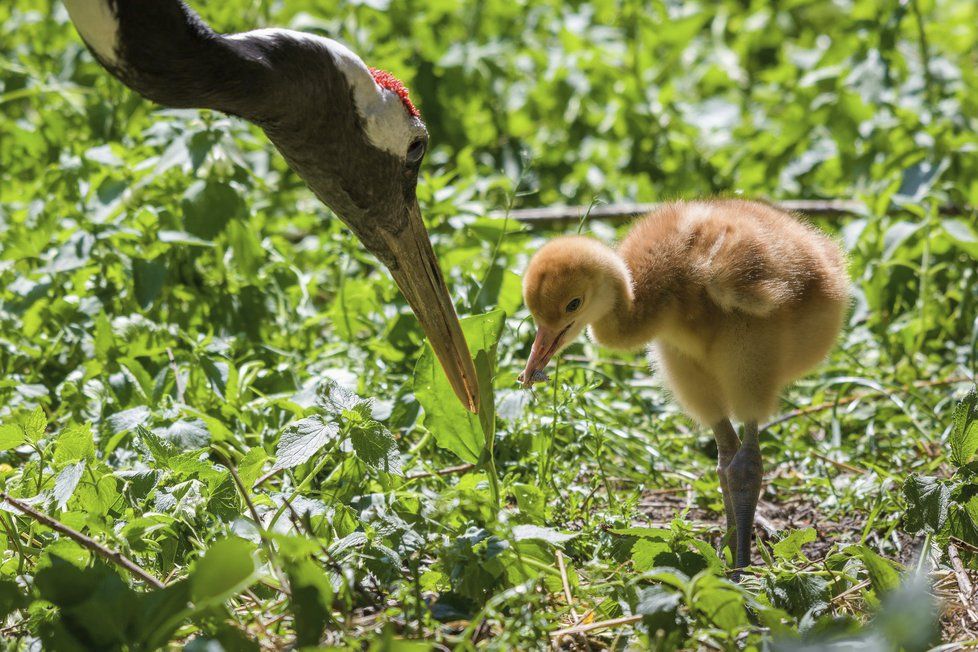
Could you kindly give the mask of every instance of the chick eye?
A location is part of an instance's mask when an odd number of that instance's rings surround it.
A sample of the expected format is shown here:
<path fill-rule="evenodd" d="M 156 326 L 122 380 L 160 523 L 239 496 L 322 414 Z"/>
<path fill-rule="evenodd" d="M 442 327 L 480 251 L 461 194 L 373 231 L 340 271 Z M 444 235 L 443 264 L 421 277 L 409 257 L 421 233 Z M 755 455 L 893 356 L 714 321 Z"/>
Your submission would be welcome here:
<path fill-rule="evenodd" d="M 424 139 L 419 138 L 412 142 L 407 151 L 406 158 L 407 163 L 411 164 L 415 164 L 419 163 L 424 155 L 426 147 Z"/>
<path fill-rule="evenodd" d="M 571 312 L 575 312 L 580 306 L 582 302 L 581 298 L 574 298 L 567 304 L 566 308 L 566 312 L 570 313 Z"/>

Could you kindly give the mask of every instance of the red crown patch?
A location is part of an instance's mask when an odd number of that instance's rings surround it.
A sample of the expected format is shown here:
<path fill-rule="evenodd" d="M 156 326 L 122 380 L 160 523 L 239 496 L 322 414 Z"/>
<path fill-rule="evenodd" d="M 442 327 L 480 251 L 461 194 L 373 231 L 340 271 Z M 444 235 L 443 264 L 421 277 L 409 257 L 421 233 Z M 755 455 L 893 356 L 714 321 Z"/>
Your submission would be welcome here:
<path fill-rule="evenodd" d="M 369 68 L 371 74 L 378 85 L 397 94 L 411 116 L 420 117 L 420 113 L 410 100 L 408 90 L 401 81 L 389 72 L 375 68 Z"/>

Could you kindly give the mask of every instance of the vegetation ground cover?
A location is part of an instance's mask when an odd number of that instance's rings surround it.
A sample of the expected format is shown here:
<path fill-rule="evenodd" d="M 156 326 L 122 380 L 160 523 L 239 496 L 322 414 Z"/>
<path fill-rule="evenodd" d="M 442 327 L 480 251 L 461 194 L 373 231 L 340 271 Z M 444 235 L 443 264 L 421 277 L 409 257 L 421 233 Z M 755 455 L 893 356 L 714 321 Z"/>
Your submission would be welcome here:
<path fill-rule="evenodd" d="M 6 502 L 0 512 L 0 636 L 10 649 L 280 649 L 289 646 L 394 649 L 656 648 L 661 649 L 819 649 L 848 640 L 873 649 L 967 646 L 978 638 L 973 586 L 978 560 L 978 415 L 973 392 L 978 349 L 978 5 L 954 0 L 796 0 L 781 3 L 504 0 L 224 2 L 194 5 L 221 32 L 282 25 L 332 36 L 406 82 L 433 136 L 418 196 L 485 383 L 479 419 L 457 408 L 412 315 L 387 274 L 313 197 L 254 127 L 215 113 L 158 109 L 112 80 L 83 48 L 58 1 L 11 0 L 0 7 L 0 486 L 12 499 L 133 560 L 161 589 Z M 816 373 L 792 387 L 760 442 L 766 466 L 756 563 L 740 585 L 727 579 L 729 560 L 717 552 L 723 517 L 712 437 L 678 412 L 641 355 L 613 355 L 583 341 L 568 352 L 545 386 L 523 392 L 514 383 L 531 339 L 518 274 L 550 232 L 489 215 L 523 207 L 737 194 L 771 198 L 845 198 L 862 202 L 858 214 L 816 218 L 846 245 L 856 290 L 842 342 Z M 583 219 L 579 230 L 612 242 L 619 225 Z"/>

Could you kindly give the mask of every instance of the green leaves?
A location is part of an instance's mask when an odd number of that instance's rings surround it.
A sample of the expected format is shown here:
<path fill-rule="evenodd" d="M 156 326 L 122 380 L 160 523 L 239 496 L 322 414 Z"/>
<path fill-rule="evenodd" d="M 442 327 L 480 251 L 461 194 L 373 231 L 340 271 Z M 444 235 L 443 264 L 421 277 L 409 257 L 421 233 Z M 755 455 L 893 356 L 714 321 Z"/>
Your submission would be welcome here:
<path fill-rule="evenodd" d="M 376 424 L 369 427 L 359 426 L 353 429 L 350 438 L 354 450 L 358 458 L 369 466 L 393 475 L 402 475 L 400 455 L 393 435 L 378 422 L 372 422 Z"/>
<path fill-rule="evenodd" d="M 460 404 L 430 347 L 426 347 L 417 365 L 414 375 L 414 391 L 419 402 L 425 410 L 425 425 L 432 433 L 438 445 L 451 451 L 464 461 L 471 463 L 479 462 L 487 443 L 494 435 L 494 398 L 493 385 L 496 348 L 503 328 L 505 314 L 501 311 L 493 311 L 483 315 L 461 319 L 462 329 L 475 362 L 481 390 L 480 402 L 482 409 L 479 415 L 473 415 Z"/>
<path fill-rule="evenodd" d="M 776 542 L 772 547 L 775 556 L 782 560 L 789 561 L 798 558 L 805 560 L 806 558 L 801 551 L 803 545 L 816 540 L 816 532 L 814 528 L 809 527 L 793 531 L 780 541 Z"/>
<path fill-rule="evenodd" d="M 867 570 L 873 588 L 879 596 L 897 588 L 900 583 L 899 573 L 892 563 L 867 546 L 857 546 L 854 552 L 860 556 Z"/>
<path fill-rule="evenodd" d="M 950 496 L 950 488 L 938 478 L 912 475 L 904 482 L 903 491 L 908 504 L 908 508 L 905 517 L 905 528 L 912 533 L 921 531 L 940 532 L 947 519 Z"/>
<path fill-rule="evenodd" d="M 318 415 L 300 420 L 286 429 L 279 441 L 276 451 L 276 460 L 271 470 L 292 468 L 305 462 L 318 452 L 328 443 L 335 440 L 339 432 L 339 428 L 336 424 L 324 422 Z"/>
<path fill-rule="evenodd" d="M 73 425 L 64 429 L 58 437 L 55 448 L 54 463 L 60 465 L 79 460 L 90 460 L 95 458 L 95 448 L 91 428 L 87 425 Z"/>
<path fill-rule="evenodd" d="M 22 445 L 26 440 L 24 431 L 20 425 L 8 423 L 0 426 L 0 450 L 7 450 Z"/>
<path fill-rule="evenodd" d="M 245 213 L 245 207 L 239 195 L 229 184 L 216 181 L 197 181 L 186 190 L 182 204 L 185 230 L 189 233 L 204 240 L 210 240 L 217 236 L 232 219 L 241 219 Z"/>
<path fill-rule="evenodd" d="M 952 425 L 949 437 L 952 461 L 959 467 L 967 464 L 978 450 L 978 389 L 972 389 L 964 399 L 958 403 L 952 415 Z"/>
<path fill-rule="evenodd" d="M 232 537 L 218 541 L 211 546 L 203 557 L 197 563 L 190 579 L 190 597 L 199 608 L 221 603 L 246 588 L 253 582 L 256 570 L 253 545 L 241 539 Z"/>

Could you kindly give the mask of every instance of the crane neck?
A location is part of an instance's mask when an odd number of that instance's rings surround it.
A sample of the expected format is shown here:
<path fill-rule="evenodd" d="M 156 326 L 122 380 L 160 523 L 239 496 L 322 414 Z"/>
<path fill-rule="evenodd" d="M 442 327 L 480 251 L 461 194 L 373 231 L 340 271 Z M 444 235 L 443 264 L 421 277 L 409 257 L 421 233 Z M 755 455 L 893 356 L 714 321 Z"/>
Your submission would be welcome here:
<path fill-rule="evenodd" d="M 671 294 L 667 289 L 673 275 L 660 270 L 643 270 L 632 266 L 617 251 L 614 255 L 624 264 L 617 267 L 622 273 L 608 272 L 605 282 L 605 289 L 611 299 L 609 308 L 604 315 L 591 323 L 592 334 L 599 343 L 609 348 L 625 350 L 636 350 L 644 347 L 657 336 L 671 311 Z"/>

